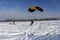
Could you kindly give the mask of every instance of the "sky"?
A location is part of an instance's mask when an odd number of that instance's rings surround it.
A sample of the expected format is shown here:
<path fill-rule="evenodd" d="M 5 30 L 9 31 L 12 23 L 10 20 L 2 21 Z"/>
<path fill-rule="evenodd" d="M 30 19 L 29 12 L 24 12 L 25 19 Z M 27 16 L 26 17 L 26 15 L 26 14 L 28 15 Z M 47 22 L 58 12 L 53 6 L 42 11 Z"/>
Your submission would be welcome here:
<path fill-rule="evenodd" d="M 0 20 L 5 19 L 34 19 L 47 18 L 60 18 L 60 0 L 0 0 Z M 30 6 L 34 6 L 32 5 L 37 6 L 43 8 L 44 10 L 45 11 L 41 12 L 37 10 L 36 11 L 32 13 L 28 11 L 28 9 Z"/>

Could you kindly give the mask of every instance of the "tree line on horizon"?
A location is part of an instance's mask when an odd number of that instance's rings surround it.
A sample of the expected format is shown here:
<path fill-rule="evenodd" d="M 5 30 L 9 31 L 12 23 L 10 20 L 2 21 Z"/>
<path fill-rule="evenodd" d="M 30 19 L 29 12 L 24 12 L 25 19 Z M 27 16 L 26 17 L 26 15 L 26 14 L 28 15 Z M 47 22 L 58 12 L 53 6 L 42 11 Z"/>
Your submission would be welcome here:
<path fill-rule="evenodd" d="M 16 20 L 12 19 L 0 20 L 0 22 L 4 22 L 13 21 L 32 21 L 30 20 L 37 21 L 44 21 L 55 20 L 60 20 L 60 18 L 42 18 L 38 19 L 14 19 Z"/>

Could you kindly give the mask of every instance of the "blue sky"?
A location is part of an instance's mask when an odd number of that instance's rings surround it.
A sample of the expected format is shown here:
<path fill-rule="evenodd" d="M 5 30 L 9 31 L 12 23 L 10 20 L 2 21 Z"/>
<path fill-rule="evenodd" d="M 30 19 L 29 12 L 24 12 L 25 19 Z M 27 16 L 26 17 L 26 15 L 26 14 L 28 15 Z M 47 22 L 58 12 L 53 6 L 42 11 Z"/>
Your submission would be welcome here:
<path fill-rule="evenodd" d="M 0 20 L 3 19 L 25 19 L 23 18 L 28 19 L 35 18 L 39 19 L 37 18 L 50 18 L 54 17 L 55 18 L 59 18 L 60 16 L 60 7 L 59 3 L 60 5 L 60 0 L 0 0 Z M 36 11 L 32 13 L 28 12 L 28 8 L 33 5 L 38 6 L 44 9 L 44 12 L 39 12 L 37 9 Z"/>

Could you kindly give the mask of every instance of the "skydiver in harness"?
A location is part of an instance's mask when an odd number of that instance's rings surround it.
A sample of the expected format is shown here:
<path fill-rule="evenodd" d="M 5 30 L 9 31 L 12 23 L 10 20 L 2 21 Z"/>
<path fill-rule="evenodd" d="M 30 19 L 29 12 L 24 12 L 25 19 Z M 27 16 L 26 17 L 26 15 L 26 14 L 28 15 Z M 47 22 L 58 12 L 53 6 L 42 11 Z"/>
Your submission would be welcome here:
<path fill-rule="evenodd" d="M 39 12 L 43 12 L 43 9 L 37 6 L 32 6 L 27 10 L 32 13 L 33 12 L 36 10 L 41 11 Z M 34 22 L 32 19 L 30 25 L 32 26 Z"/>
<path fill-rule="evenodd" d="M 32 26 L 34 22 L 35 21 L 31 20 L 30 26 Z"/>

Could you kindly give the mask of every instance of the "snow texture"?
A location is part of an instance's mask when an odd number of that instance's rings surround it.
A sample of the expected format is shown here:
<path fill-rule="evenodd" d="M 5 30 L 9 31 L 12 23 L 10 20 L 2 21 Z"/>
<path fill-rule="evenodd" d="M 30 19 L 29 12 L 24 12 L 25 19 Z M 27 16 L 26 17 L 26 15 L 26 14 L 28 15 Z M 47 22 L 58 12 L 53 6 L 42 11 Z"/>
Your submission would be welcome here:
<path fill-rule="evenodd" d="M 33 25 L 31 26 L 30 27 L 30 22 L 15 22 L 15 24 L 12 24 L 12 22 L 0 22 L 0 40 L 60 40 L 60 20 L 55 20 L 57 21 L 35 21 Z"/>

